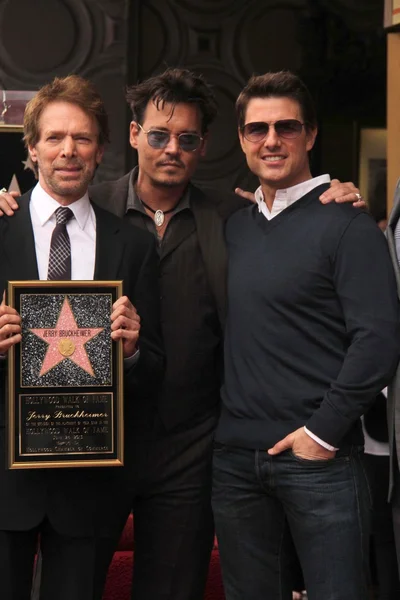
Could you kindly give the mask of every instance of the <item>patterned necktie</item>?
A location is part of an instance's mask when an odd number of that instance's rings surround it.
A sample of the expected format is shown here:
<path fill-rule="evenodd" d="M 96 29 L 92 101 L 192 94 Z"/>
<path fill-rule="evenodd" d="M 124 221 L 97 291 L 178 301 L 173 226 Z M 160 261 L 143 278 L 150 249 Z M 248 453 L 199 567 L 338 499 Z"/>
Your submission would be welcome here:
<path fill-rule="evenodd" d="M 73 213 L 68 207 L 60 207 L 55 211 L 56 221 L 56 225 L 53 231 L 51 240 L 48 269 L 48 280 L 71 280 L 71 252 L 70 239 L 67 231 L 66 224 L 73 217 Z"/>

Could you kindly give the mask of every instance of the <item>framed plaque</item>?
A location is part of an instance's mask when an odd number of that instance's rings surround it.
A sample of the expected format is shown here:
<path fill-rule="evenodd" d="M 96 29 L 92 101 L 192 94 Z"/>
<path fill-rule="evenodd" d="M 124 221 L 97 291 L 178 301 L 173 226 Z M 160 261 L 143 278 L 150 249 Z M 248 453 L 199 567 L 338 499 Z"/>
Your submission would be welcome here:
<path fill-rule="evenodd" d="M 122 281 L 10 281 L 8 287 L 8 303 L 19 312 L 22 322 L 22 340 L 9 351 L 8 380 L 8 469 L 110 466 L 123 466 L 123 355 L 121 342 L 116 343 L 111 340 L 111 320 L 112 304 L 122 295 Z"/>

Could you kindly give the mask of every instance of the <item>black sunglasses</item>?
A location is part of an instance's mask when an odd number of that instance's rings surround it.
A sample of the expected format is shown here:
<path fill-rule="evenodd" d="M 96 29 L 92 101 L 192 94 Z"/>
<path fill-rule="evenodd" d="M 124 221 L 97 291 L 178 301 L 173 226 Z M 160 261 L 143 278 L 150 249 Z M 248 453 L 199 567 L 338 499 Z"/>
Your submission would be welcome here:
<path fill-rule="evenodd" d="M 170 140 L 171 137 L 176 135 L 169 132 L 155 129 L 151 129 L 147 131 L 137 122 L 138 126 L 147 137 L 148 144 L 155 149 L 161 149 L 166 147 Z M 192 133 L 182 133 L 177 135 L 179 146 L 183 151 L 192 152 L 198 149 L 203 139 L 200 135 Z"/>
<path fill-rule="evenodd" d="M 250 142 L 260 142 L 267 137 L 270 127 L 274 128 L 277 135 L 282 138 L 291 139 L 297 138 L 300 135 L 305 124 L 295 119 L 286 119 L 282 120 L 279 120 L 273 123 L 259 122 L 254 122 L 246 124 L 242 129 L 243 136 Z"/>

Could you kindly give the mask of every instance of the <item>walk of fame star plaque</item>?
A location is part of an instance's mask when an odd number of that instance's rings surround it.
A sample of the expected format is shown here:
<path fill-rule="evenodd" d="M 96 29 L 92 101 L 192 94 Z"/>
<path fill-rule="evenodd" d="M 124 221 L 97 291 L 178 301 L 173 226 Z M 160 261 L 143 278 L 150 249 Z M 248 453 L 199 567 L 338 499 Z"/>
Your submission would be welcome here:
<path fill-rule="evenodd" d="M 122 294 L 122 281 L 30 281 L 14 282 L 8 285 L 8 304 L 16 309 L 22 320 L 22 343 L 13 346 L 9 354 L 8 401 L 8 468 L 16 469 L 104 466 L 121 466 L 123 462 L 123 359 L 121 342 L 116 343 L 111 340 L 111 319 L 112 305 Z"/>

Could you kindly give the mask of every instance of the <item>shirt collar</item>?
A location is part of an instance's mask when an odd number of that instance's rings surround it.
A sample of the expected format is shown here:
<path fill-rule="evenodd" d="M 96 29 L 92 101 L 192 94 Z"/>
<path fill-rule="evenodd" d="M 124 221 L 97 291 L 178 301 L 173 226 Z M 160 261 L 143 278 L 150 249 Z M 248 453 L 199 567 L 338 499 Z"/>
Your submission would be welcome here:
<path fill-rule="evenodd" d="M 45 191 L 41 185 L 38 182 L 32 191 L 31 197 L 31 201 L 39 220 L 40 225 L 43 226 L 50 219 L 51 219 L 60 204 Z M 80 228 L 84 229 L 88 218 L 90 214 L 90 209 L 91 205 L 87 191 L 84 196 L 79 199 L 68 206 L 73 213 L 76 220 Z"/>
<path fill-rule="evenodd" d="M 139 171 L 139 167 L 137 165 L 131 172 L 129 180 L 128 192 L 128 196 L 126 208 L 126 213 L 130 210 L 135 210 L 145 214 L 147 214 L 141 202 L 139 197 L 136 192 L 135 186 L 138 176 Z M 174 215 L 184 209 L 190 209 L 190 185 L 188 185 L 182 197 L 173 212 Z"/>
<path fill-rule="evenodd" d="M 330 183 L 330 174 L 325 174 L 320 176 L 310 179 L 288 188 L 276 190 L 273 208 L 278 208 L 274 205 L 279 205 L 281 209 L 287 208 L 292 204 L 317 187 L 325 183 Z M 261 185 L 255 192 L 255 198 L 260 212 L 262 211 L 262 207 L 265 203 Z"/>

